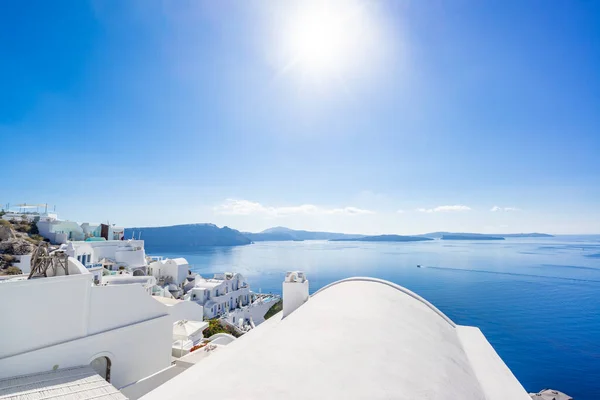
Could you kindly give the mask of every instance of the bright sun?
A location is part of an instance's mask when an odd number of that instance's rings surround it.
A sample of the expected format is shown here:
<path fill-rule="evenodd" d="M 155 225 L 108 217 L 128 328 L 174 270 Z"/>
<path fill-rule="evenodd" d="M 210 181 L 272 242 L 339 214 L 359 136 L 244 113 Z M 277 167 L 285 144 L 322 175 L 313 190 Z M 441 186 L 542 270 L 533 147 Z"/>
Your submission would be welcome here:
<path fill-rule="evenodd" d="M 315 72 L 331 71 L 347 61 L 351 47 L 350 38 L 348 31 L 350 27 L 346 25 L 348 21 L 342 15 L 336 14 L 322 5 L 317 5 L 304 11 L 303 15 L 299 15 L 294 25 L 291 26 L 289 39 L 290 50 L 295 57 L 295 61 L 304 69 Z"/>
<path fill-rule="evenodd" d="M 286 72 L 292 69 L 300 71 L 302 75 L 307 75 L 314 78 L 342 77 L 346 74 L 350 74 L 362 64 L 367 64 L 371 50 L 376 46 L 375 39 L 377 28 L 363 0 L 341 0 L 337 1 L 315 0 L 298 1 L 286 11 L 283 25 L 280 46 L 285 55 L 282 70 Z"/>

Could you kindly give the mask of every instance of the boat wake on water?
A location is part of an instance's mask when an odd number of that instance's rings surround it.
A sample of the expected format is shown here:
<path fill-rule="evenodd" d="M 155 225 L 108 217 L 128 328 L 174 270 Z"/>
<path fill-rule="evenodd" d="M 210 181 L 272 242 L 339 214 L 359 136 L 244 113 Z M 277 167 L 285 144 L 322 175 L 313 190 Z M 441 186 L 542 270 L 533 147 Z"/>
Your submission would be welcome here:
<path fill-rule="evenodd" d="M 485 270 L 466 269 L 446 267 L 423 266 L 420 268 L 426 268 L 440 270 L 458 271 L 463 272 L 483 273 L 500 275 L 519 276 L 537 278 L 541 278 L 561 280 L 568 281 L 581 282 L 596 283 L 600 283 L 600 280 L 575 278 L 542 275 L 530 274 L 526 274 L 510 272 L 506 272 Z"/>

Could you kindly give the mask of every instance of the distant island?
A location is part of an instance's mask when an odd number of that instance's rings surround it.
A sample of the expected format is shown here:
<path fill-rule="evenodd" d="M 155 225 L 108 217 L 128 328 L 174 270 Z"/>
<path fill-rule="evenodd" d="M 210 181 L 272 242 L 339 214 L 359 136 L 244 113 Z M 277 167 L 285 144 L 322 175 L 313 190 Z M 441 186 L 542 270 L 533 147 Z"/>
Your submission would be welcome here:
<path fill-rule="evenodd" d="M 430 237 L 428 238 L 441 239 L 445 236 L 469 236 L 488 237 L 513 238 L 534 238 L 549 237 L 553 237 L 553 235 L 542 233 L 524 233 L 502 234 L 484 234 L 478 233 L 456 232 L 433 232 L 425 234 L 417 235 L 416 236 Z"/>
<path fill-rule="evenodd" d="M 525 238 L 529 237 L 531 238 L 550 237 L 554 237 L 553 235 L 541 233 L 518 233 L 514 234 L 502 234 L 501 236 L 505 237 L 506 238 L 510 237 L 519 238 Z"/>
<path fill-rule="evenodd" d="M 271 241 L 301 241 L 303 240 L 298 238 L 290 234 L 286 233 L 272 233 L 264 232 L 256 233 L 246 232 L 242 232 L 242 234 L 254 242 Z"/>
<path fill-rule="evenodd" d="M 505 240 L 505 237 L 487 235 L 479 234 L 480 235 L 466 234 L 446 234 L 441 237 L 441 240 Z"/>
<path fill-rule="evenodd" d="M 413 236 L 391 235 L 378 235 L 374 236 L 366 236 L 355 238 L 330 239 L 330 241 L 351 241 L 374 242 L 403 242 L 426 241 L 432 240 L 434 239 L 421 236 Z"/>
<path fill-rule="evenodd" d="M 125 238 L 138 237 L 145 241 L 145 247 L 151 251 L 166 249 L 186 250 L 201 246 L 230 246 L 251 244 L 252 240 L 245 236 L 237 230 L 226 227 L 220 228 L 213 224 L 187 224 L 161 227 L 145 227 L 127 228 L 125 231 Z"/>
<path fill-rule="evenodd" d="M 365 237 L 365 235 L 350 234 L 327 232 L 317 232 L 301 230 L 295 230 L 284 227 L 273 227 L 265 230 L 259 233 L 245 233 L 243 234 L 253 241 L 292 241 L 317 240 L 353 239 Z"/>
<path fill-rule="evenodd" d="M 273 227 L 257 233 L 242 232 L 225 226 L 221 228 L 211 223 L 200 223 L 158 227 L 146 227 L 126 228 L 125 233 L 126 238 L 138 237 L 145 240 L 146 248 L 151 251 L 174 250 L 184 250 L 205 246 L 234 246 L 251 244 L 256 242 L 277 241 L 293 241 L 316 240 L 340 241 L 383 242 L 404 242 L 427 241 L 435 239 L 448 240 L 503 240 L 507 238 L 540 237 L 552 237 L 552 235 L 540 233 L 490 234 L 441 232 L 434 232 L 417 235 L 397 235 L 393 234 L 379 235 L 349 234 L 343 233 L 297 230 L 284 227 Z"/>

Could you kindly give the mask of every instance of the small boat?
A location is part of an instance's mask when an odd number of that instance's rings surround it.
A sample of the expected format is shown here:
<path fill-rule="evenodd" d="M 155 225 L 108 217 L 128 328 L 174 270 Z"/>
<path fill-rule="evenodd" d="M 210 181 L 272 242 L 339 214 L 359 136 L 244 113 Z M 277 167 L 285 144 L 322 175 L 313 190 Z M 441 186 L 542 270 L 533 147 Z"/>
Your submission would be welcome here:
<path fill-rule="evenodd" d="M 418 263 L 417 268 L 421 268 L 421 265 L 419 264 Z"/>

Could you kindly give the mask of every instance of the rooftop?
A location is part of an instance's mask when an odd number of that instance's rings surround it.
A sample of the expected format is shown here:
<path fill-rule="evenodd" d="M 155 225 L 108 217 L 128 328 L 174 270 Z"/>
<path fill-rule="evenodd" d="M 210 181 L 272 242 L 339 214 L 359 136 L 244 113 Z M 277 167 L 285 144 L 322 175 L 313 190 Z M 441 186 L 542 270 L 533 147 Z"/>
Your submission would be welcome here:
<path fill-rule="evenodd" d="M 432 305 L 414 293 L 389 282 L 365 278 L 355 278 L 330 285 L 317 293 L 283 320 L 280 313 L 224 348 L 143 397 L 145 400 L 194 399 L 198 395 L 189 387 L 202 387 L 202 397 L 217 397 L 221 399 L 245 399 L 249 398 L 272 399 L 342 398 L 347 399 L 400 399 L 531 400 L 526 392 L 477 328 L 458 326 Z M 228 389 L 222 385 L 222 376 L 236 376 L 236 385 Z M 275 375 L 265 372 L 265 365 L 271 371 L 278 371 Z"/>
<path fill-rule="evenodd" d="M 50 399 L 83 400 L 89 399 L 102 400 L 126 400 L 127 398 L 99 375 L 89 366 L 78 367 L 61 369 L 34 374 L 14 377 L 0 380 L 0 400 L 39 400 Z"/>
<path fill-rule="evenodd" d="M 215 280 L 201 279 L 197 279 L 196 282 L 197 287 L 202 288 L 213 288 L 223 284 L 223 281 Z"/>
<path fill-rule="evenodd" d="M 183 302 L 183 300 L 173 299 L 175 298 L 170 298 L 159 296 L 152 296 L 152 298 L 158 301 L 167 306 L 173 306 L 182 302 Z"/>

